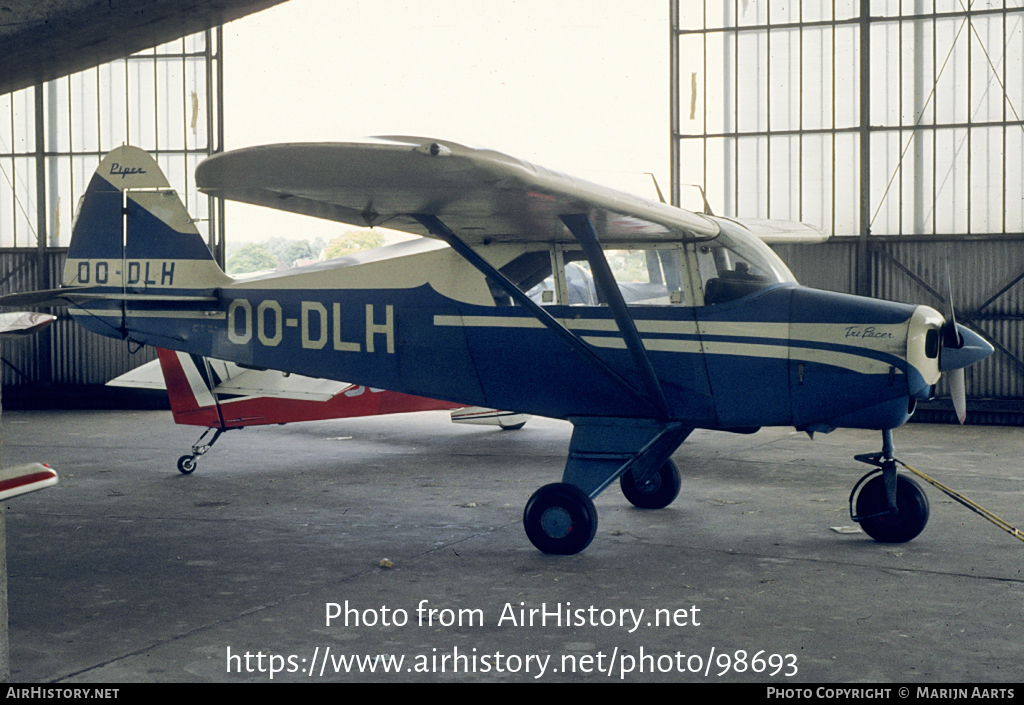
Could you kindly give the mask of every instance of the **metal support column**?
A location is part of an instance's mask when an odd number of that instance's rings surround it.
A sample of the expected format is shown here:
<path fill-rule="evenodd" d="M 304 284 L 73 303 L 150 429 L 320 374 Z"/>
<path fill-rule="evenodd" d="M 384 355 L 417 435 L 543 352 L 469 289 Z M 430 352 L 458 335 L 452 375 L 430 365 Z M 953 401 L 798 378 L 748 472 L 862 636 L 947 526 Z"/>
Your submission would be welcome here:
<path fill-rule="evenodd" d="M 681 207 L 681 154 L 680 133 L 681 129 L 679 104 L 680 100 L 679 11 L 679 0 L 670 0 L 670 120 L 670 204 L 676 207 Z"/>
<path fill-rule="evenodd" d="M 34 89 L 35 148 L 36 185 L 35 189 L 36 201 L 36 288 L 44 290 L 52 288 L 46 252 L 48 241 L 46 186 L 47 167 L 45 153 L 47 120 L 44 110 L 44 84 L 37 84 Z M 49 385 L 53 379 L 51 348 L 51 329 L 47 328 L 38 333 L 36 341 L 38 358 L 38 382 Z"/>
<path fill-rule="evenodd" d="M 869 242 L 871 215 L 870 192 L 870 111 L 871 107 L 870 98 L 871 89 L 870 74 L 870 0 L 861 0 L 860 5 L 859 32 L 859 91 L 860 95 L 859 130 L 859 234 L 857 253 L 857 283 L 856 294 L 863 296 L 872 296 L 872 283 Z"/>

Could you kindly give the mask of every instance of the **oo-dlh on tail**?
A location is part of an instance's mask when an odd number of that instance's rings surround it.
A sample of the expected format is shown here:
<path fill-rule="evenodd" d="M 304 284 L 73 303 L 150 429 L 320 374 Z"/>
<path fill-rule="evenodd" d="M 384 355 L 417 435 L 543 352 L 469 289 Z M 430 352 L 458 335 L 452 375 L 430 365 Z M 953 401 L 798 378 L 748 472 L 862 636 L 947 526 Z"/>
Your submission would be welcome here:
<path fill-rule="evenodd" d="M 216 289 L 232 281 L 219 267 L 177 194 L 171 187 L 156 161 L 146 151 L 123 145 L 107 155 L 96 170 L 83 197 L 74 227 L 61 285 L 76 290 L 70 311 L 83 326 L 98 333 L 113 337 L 128 337 L 127 318 L 159 307 L 159 302 L 176 303 L 210 301 Z"/>
<path fill-rule="evenodd" d="M 155 290 L 178 289 L 204 290 L 218 287 L 231 280 L 221 271 L 178 196 L 172 189 L 156 161 L 145 151 L 129 146 L 122 146 L 109 153 L 96 170 L 83 198 L 72 236 L 63 278 L 63 286 L 80 286 L 121 288 L 127 293 L 141 294 Z"/>

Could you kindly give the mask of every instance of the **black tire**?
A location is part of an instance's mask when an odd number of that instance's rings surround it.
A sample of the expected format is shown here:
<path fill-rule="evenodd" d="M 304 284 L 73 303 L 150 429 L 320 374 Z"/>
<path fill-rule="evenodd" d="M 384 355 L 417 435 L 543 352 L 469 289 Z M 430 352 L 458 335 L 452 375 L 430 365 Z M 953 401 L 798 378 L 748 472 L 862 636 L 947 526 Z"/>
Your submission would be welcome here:
<path fill-rule="evenodd" d="M 514 431 L 522 429 L 526 424 L 525 420 L 524 422 L 517 424 L 506 426 L 500 426 L 501 430 L 506 431 Z"/>
<path fill-rule="evenodd" d="M 659 469 L 648 486 L 643 488 L 637 486 L 632 471 L 628 471 L 620 477 L 620 487 L 627 500 L 636 507 L 647 509 L 661 509 L 672 503 L 678 495 L 681 487 L 681 478 L 677 465 L 671 460 L 667 460 Z"/>
<path fill-rule="evenodd" d="M 902 543 L 914 539 L 926 526 L 930 512 L 928 499 L 921 487 L 913 480 L 902 475 L 897 475 L 897 506 L 898 512 L 895 516 L 886 514 L 861 520 L 860 524 L 865 533 L 877 541 L 884 543 Z M 885 512 L 888 507 L 884 478 L 880 475 L 866 482 L 856 500 L 856 513 L 858 517 L 867 517 Z"/>
<path fill-rule="evenodd" d="M 179 458 L 177 462 L 177 469 L 183 474 L 187 475 L 193 473 L 197 467 L 197 462 L 194 456 L 184 455 Z"/>
<path fill-rule="evenodd" d="M 589 545 L 595 536 L 598 522 L 597 512 L 590 498 L 580 488 L 564 483 L 554 483 L 542 487 L 531 496 L 525 507 L 523 521 L 526 534 L 535 547 L 546 554 L 569 555 L 579 553 Z"/>

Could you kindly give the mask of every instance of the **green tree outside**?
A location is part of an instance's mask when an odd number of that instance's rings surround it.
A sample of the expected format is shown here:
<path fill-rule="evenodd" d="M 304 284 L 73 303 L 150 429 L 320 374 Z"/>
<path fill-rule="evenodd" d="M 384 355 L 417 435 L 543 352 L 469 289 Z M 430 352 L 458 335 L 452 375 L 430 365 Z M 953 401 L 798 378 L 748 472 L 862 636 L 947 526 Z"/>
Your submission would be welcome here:
<path fill-rule="evenodd" d="M 341 236 L 331 240 L 327 247 L 326 258 L 331 259 L 382 246 L 385 242 L 382 234 L 373 230 L 351 230 L 346 232 Z"/>
<path fill-rule="evenodd" d="M 278 259 L 261 243 L 250 243 L 243 246 L 227 260 L 227 272 L 232 275 L 248 273 L 278 268 Z"/>

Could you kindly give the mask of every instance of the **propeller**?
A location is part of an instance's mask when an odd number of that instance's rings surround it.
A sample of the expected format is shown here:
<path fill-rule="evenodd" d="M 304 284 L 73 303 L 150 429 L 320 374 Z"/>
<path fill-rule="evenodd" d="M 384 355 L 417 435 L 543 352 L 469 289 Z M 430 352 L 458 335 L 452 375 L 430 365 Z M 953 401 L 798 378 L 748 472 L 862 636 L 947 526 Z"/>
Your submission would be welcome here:
<path fill-rule="evenodd" d="M 950 371 L 948 381 L 955 413 L 961 426 L 965 421 L 967 411 L 966 404 L 965 376 L 963 367 Z"/>
<path fill-rule="evenodd" d="M 964 423 L 967 411 L 964 368 L 992 354 L 994 348 L 976 333 L 956 323 L 952 297 L 952 289 L 948 263 L 946 269 L 946 302 L 945 321 L 940 331 L 941 348 L 939 362 L 940 371 L 948 374 L 949 386 L 955 413 L 960 424 Z"/>

